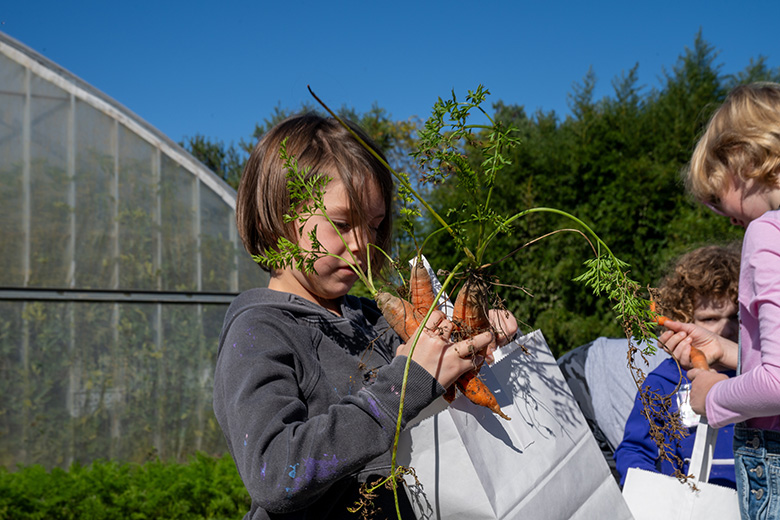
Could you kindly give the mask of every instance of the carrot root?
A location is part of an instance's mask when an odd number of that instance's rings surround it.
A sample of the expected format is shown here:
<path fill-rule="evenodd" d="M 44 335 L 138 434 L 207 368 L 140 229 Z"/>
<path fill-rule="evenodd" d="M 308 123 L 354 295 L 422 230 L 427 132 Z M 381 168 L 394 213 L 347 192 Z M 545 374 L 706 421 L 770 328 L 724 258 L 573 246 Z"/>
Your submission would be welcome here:
<path fill-rule="evenodd" d="M 693 367 L 698 369 L 709 370 L 709 365 L 703 352 L 699 349 L 695 347 L 691 347 L 690 351 L 690 355 L 691 363 Z"/>
<path fill-rule="evenodd" d="M 457 380 L 456 384 L 461 391 L 472 403 L 486 407 L 501 417 L 507 420 L 512 419 L 503 413 L 493 393 L 478 376 L 477 371 L 473 370 L 464 374 Z"/>
<path fill-rule="evenodd" d="M 651 313 L 655 314 L 654 320 L 659 326 L 663 326 L 664 324 L 668 319 L 668 318 L 662 315 L 656 314 L 656 302 L 653 300 L 650 301 L 650 306 L 649 306 Z"/>
<path fill-rule="evenodd" d="M 433 305 L 435 300 L 435 294 L 433 288 L 432 281 L 426 268 L 419 257 L 412 268 L 409 282 L 410 290 L 410 300 L 417 312 L 425 316 Z"/>
<path fill-rule="evenodd" d="M 412 304 L 403 299 L 386 292 L 380 292 L 374 297 L 380 310 L 390 326 L 401 338 L 404 342 L 408 340 L 417 329 L 422 321 L 422 317 L 415 310 Z"/>
<path fill-rule="evenodd" d="M 453 313 L 453 322 L 460 331 L 463 338 L 474 336 L 491 328 L 486 309 L 487 303 L 487 288 L 484 283 L 478 277 L 469 277 L 465 282 L 458 295 L 454 304 Z"/>

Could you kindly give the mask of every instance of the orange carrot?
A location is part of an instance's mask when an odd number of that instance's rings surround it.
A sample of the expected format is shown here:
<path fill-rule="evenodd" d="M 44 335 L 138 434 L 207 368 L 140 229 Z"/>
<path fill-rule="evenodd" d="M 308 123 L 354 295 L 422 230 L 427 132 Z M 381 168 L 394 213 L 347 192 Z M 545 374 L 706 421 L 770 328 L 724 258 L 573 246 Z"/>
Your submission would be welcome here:
<path fill-rule="evenodd" d="M 465 373 L 455 382 L 460 390 L 469 400 L 475 404 L 486 407 L 501 417 L 507 420 L 512 419 L 503 413 L 493 393 L 478 376 L 478 368 Z"/>
<path fill-rule="evenodd" d="M 655 315 L 654 320 L 658 325 L 663 326 L 665 322 L 666 322 L 668 318 L 662 315 Z M 655 314 L 656 312 L 656 302 L 652 300 L 650 302 L 650 311 Z"/>
<path fill-rule="evenodd" d="M 433 288 L 432 281 L 425 266 L 419 257 L 412 268 L 409 282 L 410 294 L 410 299 L 416 311 L 425 317 L 435 300 L 435 294 Z"/>
<path fill-rule="evenodd" d="M 430 278 L 420 262 L 420 268 L 414 267 L 410 282 L 410 293 L 414 303 L 410 302 L 386 292 L 377 293 L 375 300 L 388 323 L 403 341 L 407 341 L 417 329 L 432 303 L 434 297 L 432 289 L 428 292 L 424 286 L 426 278 L 430 285 Z M 484 284 L 476 279 L 469 279 L 461 290 L 456 300 L 453 320 L 462 340 L 491 328 L 485 309 L 484 301 L 486 293 Z M 454 385 L 447 389 L 444 397 L 449 403 L 455 399 L 455 386 L 470 400 L 477 405 L 486 407 L 506 420 L 512 420 L 502 412 L 494 395 L 478 376 L 479 366 L 461 375 Z"/>
<path fill-rule="evenodd" d="M 690 356 L 692 367 L 705 370 L 709 370 L 709 365 L 706 359 L 706 357 L 701 350 L 697 348 L 692 346 L 690 350 Z"/>
<path fill-rule="evenodd" d="M 486 311 L 487 289 L 484 283 L 481 279 L 474 277 L 469 277 L 465 282 L 458 295 L 454 304 L 453 315 L 453 322 L 463 338 L 472 337 L 491 328 Z"/>
<path fill-rule="evenodd" d="M 375 297 L 378 306 L 383 315 L 393 329 L 401 338 L 405 342 L 412 336 L 419 326 L 422 320 L 423 316 L 416 312 L 412 304 L 405 300 L 386 292 L 380 291 Z"/>
<path fill-rule="evenodd" d="M 469 277 L 459 292 L 454 305 L 453 314 L 453 321 L 460 338 L 467 338 L 492 329 L 486 312 L 487 288 L 484 282 L 478 277 Z M 456 386 L 469 400 L 475 404 L 486 407 L 506 420 L 512 420 L 502 412 L 493 393 L 478 376 L 479 366 L 474 369 L 465 373 L 456 381 Z"/>
<path fill-rule="evenodd" d="M 702 351 L 695 347 L 691 347 L 690 354 L 691 363 L 693 367 L 705 370 L 709 370 L 709 365 Z M 663 326 L 664 324 L 669 318 L 662 315 L 656 315 L 655 320 L 658 325 Z M 652 313 L 656 313 L 656 302 L 651 300 L 650 303 L 650 310 Z"/>

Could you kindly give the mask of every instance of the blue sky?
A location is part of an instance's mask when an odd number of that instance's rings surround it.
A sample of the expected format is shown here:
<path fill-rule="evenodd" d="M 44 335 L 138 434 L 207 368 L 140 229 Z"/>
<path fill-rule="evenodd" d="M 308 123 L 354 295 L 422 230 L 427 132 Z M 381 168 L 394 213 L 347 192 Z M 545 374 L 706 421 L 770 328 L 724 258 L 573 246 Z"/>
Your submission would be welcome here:
<path fill-rule="evenodd" d="M 611 82 L 638 63 L 640 84 L 648 90 L 659 86 L 664 69 L 670 70 L 701 28 L 703 38 L 720 53 L 717 61 L 725 74 L 742 70 L 753 57 L 766 56 L 770 67 L 780 67 L 780 41 L 776 22 L 780 19 L 780 1 L 754 0 L 742 7 L 732 0 L 631 2 L 627 1 L 422 1 L 253 1 L 116 1 L 8 0 L 0 6 L 0 29 L 106 93 L 176 141 L 198 134 L 230 144 L 249 137 L 255 125 L 271 115 L 275 107 L 294 109 L 311 100 L 307 84 L 331 107 L 350 106 L 361 112 L 378 103 L 396 120 L 428 115 L 437 97 L 448 97 L 453 89 L 461 97 L 481 83 L 491 91 L 490 100 L 525 106 L 528 112 L 554 110 L 563 117 L 568 113 L 568 96 L 592 66 L 597 78 L 596 99 L 613 94 Z"/>

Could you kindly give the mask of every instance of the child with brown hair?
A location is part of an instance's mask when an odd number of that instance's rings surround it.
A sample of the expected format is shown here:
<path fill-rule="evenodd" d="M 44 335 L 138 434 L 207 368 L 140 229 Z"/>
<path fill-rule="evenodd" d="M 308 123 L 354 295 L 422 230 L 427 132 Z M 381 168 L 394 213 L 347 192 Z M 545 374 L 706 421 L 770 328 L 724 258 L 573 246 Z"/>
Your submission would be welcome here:
<path fill-rule="evenodd" d="M 698 200 L 717 213 L 729 217 L 732 223 L 746 228 L 742 248 L 739 291 L 739 310 L 740 324 L 739 345 L 694 325 L 669 320 L 664 325 L 670 329 L 659 338 L 686 367 L 690 367 L 690 348 L 694 345 L 704 353 L 710 365 L 737 369 L 737 377 L 729 378 L 717 372 L 691 369 L 687 375 L 692 381 L 691 404 L 695 412 L 706 415 L 709 424 L 715 427 L 736 423 L 734 445 L 736 478 L 742 518 L 780 518 L 780 210 L 780 85 L 772 83 L 756 83 L 735 88 L 712 117 L 705 132 L 697 144 L 686 177 L 688 189 Z"/>
<path fill-rule="evenodd" d="M 276 248 L 280 236 L 309 250 L 315 245 L 328 253 L 313 258 L 314 272 L 292 265 L 271 267 L 268 287 L 249 290 L 238 296 L 228 310 L 220 339 L 214 389 L 214 411 L 252 502 L 247 518 L 357 518 L 347 510 L 361 500 L 360 484 L 388 477 L 405 367 L 410 348 L 390 328 L 372 300 L 348 295 L 358 277 L 355 270 L 368 267 L 367 249 L 371 243 L 387 251 L 390 240 L 393 190 L 392 173 L 336 120 L 308 114 L 287 119 L 269 131 L 253 151 L 245 169 L 237 194 L 237 224 L 246 249 L 255 256 Z M 453 326 L 440 311 L 434 311 L 419 338 L 410 367 L 401 421 L 404 425 L 475 365 L 470 352 L 489 357 L 497 342 L 491 331 L 457 343 L 449 341 Z M 279 154 L 282 145 L 311 179 L 329 176 L 322 199 L 328 216 L 317 211 L 302 222 L 283 218 L 291 204 L 286 165 Z M 374 518 L 396 518 L 392 489 L 379 488 L 372 503 L 381 510 Z M 404 492 L 399 490 L 400 507 L 404 517 L 414 517 Z M 518 329 L 514 318 L 501 324 L 508 338 Z M 382 256 L 371 254 L 370 261 L 373 271 L 382 265 Z M 351 128 L 378 153 L 368 137 L 356 125 Z"/>

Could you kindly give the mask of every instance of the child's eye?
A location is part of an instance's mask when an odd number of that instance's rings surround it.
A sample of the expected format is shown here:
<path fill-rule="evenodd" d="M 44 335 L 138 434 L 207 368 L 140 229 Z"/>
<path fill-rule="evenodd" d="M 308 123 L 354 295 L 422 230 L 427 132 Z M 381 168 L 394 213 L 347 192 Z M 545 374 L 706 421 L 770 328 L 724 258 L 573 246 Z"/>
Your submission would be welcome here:
<path fill-rule="evenodd" d="M 344 222 L 340 222 L 336 221 L 338 222 L 334 222 L 335 225 L 338 230 L 342 233 L 350 231 L 351 227 L 350 223 Z"/>

